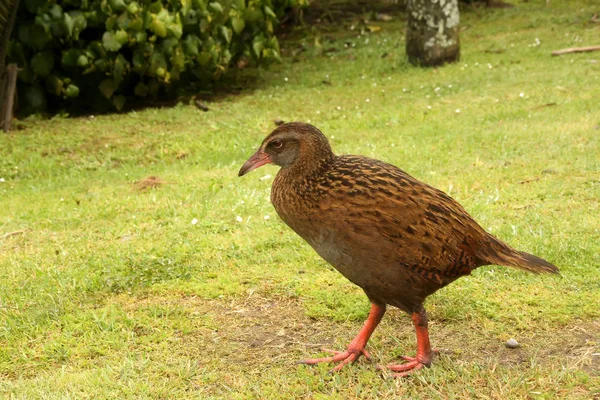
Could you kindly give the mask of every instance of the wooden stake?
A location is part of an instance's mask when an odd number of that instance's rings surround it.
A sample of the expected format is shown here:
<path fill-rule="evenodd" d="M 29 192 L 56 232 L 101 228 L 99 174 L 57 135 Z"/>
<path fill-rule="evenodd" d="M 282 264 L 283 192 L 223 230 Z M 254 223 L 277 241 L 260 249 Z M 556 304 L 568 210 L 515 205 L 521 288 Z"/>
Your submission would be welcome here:
<path fill-rule="evenodd" d="M 6 68 L 6 72 L 5 79 L 2 90 L 0 94 L 4 98 L 2 104 L 3 105 L 0 116 L 0 120 L 2 124 L 1 128 L 6 132 L 10 131 L 12 122 L 14 102 L 16 90 L 17 82 L 18 68 L 17 64 L 9 64 Z"/>

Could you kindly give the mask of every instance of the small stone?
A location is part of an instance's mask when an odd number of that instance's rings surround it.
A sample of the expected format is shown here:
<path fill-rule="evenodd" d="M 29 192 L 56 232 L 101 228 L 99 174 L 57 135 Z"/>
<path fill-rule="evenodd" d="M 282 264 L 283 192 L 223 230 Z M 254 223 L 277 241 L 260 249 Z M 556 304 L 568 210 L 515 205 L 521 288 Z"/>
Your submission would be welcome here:
<path fill-rule="evenodd" d="M 505 342 L 505 346 L 508 348 L 512 349 L 520 347 L 520 344 L 513 338 L 511 338 Z"/>

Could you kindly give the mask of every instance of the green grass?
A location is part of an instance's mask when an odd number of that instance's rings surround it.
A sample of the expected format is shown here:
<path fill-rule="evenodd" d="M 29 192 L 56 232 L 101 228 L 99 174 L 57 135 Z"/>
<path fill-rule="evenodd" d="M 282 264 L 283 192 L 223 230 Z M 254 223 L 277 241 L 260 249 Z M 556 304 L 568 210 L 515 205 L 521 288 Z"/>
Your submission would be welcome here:
<path fill-rule="evenodd" d="M 210 103 L 206 114 L 189 105 L 94 117 L 24 121 L 21 130 L 0 136 L 0 352 L 0 398 L 90 398 L 340 398 L 590 398 L 600 396 L 600 52 L 550 57 L 552 49 L 600 44 L 600 25 L 587 22 L 598 9 L 592 0 L 568 2 L 519 2 L 515 9 L 470 11 L 462 13 L 462 61 L 439 69 L 415 69 L 405 61 L 401 13 L 391 22 L 376 22 L 382 30 L 357 37 L 362 25 L 351 20 L 297 33 L 285 43 L 286 62 L 264 73 L 243 93 Z M 239 180 L 237 171 L 271 129 L 275 119 L 310 121 L 325 131 L 337 153 L 363 154 L 388 161 L 457 198 L 485 228 L 517 248 L 540 255 L 561 267 L 561 277 L 539 276 L 499 267 L 484 267 L 428 298 L 432 344 L 441 350 L 432 367 L 403 380 L 387 379 L 364 359 L 335 375 L 326 374 L 329 366 L 295 366 L 294 361 L 318 354 L 320 346 L 343 348 L 359 329 L 368 311 L 367 298 L 321 259 L 277 218 L 267 197 L 276 167 L 267 166 Z M 376 363 L 389 363 L 416 350 L 410 318 L 392 309 L 368 345 Z M 165 183 L 153 189 L 139 190 L 136 182 L 155 175 Z M 513 336 L 523 347 L 508 351 L 502 343 Z"/>

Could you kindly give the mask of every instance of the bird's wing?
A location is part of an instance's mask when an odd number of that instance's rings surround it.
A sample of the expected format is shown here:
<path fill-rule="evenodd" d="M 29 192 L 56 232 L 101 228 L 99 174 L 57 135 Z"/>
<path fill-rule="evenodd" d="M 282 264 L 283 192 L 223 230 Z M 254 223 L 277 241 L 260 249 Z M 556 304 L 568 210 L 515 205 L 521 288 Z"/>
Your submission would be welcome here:
<path fill-rule="evenodd" d="M 479 264 L 474 251 L 486 233 L 457 202 L 444 193 L 419 181 L 392 165 L 362 157 L 346 159 L 342 168 L 332 169 L 323 185 L 327 187 L 326 195 L 321 202 L 318 218 L 342 231 L 349 242 L 359 245 L 362 240 L 370 240 L 371 245 L 382 252 L 393 253 L 395 265 L 410 269 L 428 279 L 442 281 L 468 273 Z"/>

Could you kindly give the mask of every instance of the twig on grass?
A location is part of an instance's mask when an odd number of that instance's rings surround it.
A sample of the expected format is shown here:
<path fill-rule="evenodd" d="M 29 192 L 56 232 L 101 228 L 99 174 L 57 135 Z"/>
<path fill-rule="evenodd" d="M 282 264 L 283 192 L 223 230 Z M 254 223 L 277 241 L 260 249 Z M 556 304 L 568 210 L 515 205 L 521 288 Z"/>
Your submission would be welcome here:
<path fill-rule="evenodd" d="M 600 50 L 600 46 L 589 46 L 585 47 L 581 47 L 567 48 L 553 51 L 551 56 L 557 56 L 565 54 L 574 53 L 589 52 L 596 51 Z"/>

